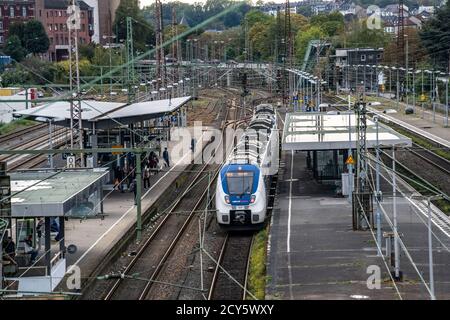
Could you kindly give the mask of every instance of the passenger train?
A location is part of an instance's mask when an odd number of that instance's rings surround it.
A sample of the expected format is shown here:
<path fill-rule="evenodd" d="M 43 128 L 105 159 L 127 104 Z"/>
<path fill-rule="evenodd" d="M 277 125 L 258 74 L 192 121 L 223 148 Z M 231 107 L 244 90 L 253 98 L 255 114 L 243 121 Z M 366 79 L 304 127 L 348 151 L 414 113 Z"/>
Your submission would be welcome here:
<path fill-rule="evenodd" d="M 278 172 L 279 146 L 279 135 L 277 126 L 275 108 L 269 104 L 263 104 L 257 106 L 249 126 L 239 139 L 232 152 L 221 169 L 217 181 L 215 203 L 216 201 L 216 218 L 220 227 L 227 230 L 258 230 L 264 226 L 267 216 L 267 205 L 269 189 L 272 176 Z"/>

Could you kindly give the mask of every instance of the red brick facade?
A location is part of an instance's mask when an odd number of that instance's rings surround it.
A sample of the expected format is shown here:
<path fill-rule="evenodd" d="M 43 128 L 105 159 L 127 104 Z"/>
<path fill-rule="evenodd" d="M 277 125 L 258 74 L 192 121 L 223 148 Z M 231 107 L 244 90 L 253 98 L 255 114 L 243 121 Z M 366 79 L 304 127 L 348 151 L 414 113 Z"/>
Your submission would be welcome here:
<path fill-rule="evenodd" d="M 0 1 L 0 46 L 3 46 L 5 44 L 8 37 L 9 26 L 14 22 L 25 22 L 31 20 L 35 18 L 35 1 L 31 0 L 27 1 L 24 0 L 20 1 Z"/>

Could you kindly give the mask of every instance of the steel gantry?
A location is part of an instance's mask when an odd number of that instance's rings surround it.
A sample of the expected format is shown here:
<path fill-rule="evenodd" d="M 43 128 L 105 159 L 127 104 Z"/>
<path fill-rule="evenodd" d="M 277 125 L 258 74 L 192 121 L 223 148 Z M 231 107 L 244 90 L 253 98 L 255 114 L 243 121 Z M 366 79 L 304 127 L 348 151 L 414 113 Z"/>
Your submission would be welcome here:
<path fill-rule="evenodd" d="M 366 103 L 361 96 L 355 105 L 357 136 L 356 142 L 357 154 L 357 174 L 356 189 L 353 194 L 353 199 L 352 203 L 353 207 L 353 230 L 365 230 L 369 228 L 369 226 L 373 224 L 373 203 L 372 199 L 373 195 L 369 188 L 368 177 L 368 163 L 367 159 L 368 155 L 367 142 L 367 108 Z"/>
<path fill-rule="evenodd" d="M 69 61 L 70 91 L 72 94 L 70 101 L 70 141 L 71 149 L 78 145 L 79 149 L 83 149 L 83 139 L 82 112 L 80 93 L 80 79 L 79 64 L 78 41 L 78 33 L 81 27 L 80 24 L 80 10 L 76 0 L 71 0 L 67 10 L 69 17 L 67 21 L 67 25 L 69 32 Z M 81 153 L 81 166 L 84 167 L 84 155 Z"/>

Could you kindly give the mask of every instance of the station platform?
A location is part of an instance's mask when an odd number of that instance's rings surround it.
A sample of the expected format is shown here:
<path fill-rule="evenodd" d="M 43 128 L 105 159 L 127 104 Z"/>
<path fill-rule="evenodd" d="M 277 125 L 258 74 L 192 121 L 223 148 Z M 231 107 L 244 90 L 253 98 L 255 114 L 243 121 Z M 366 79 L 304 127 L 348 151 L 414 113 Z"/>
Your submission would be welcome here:
<path fill-rule="evenodd" d="M 72 219 L 66 222 L 66 245 L 75 244 L 78 250 L 73 254 L 67 254 L 67 272 L 70 272 L 72 266 L 76 266 L 80 268 L 82 280 L 88 278 L 99 264 L 122 238 L 127 231 L 132 228 L 136 220 L 136 207 L 134 204 L 134 196 L 133 192 L 126 191 L 122 193 L 118 190 L 104 191 L 104 197 L 103 206 L 104 218 L 100 219 L 90 219 L 81 221 L 76 219 Z M 151 176 L 150 183 L 150 188 L 145 189 L 142 183 L 142 213 L 149 209 L 168 189 L 172 185 L 191 162 L 193 155 L 189 152 L 180 157 L 171 157 L 171 163 L 169 168 L 165 167 L 158 174 Z M 177 142 L 172 141 L 167 144 L 170 155 L 177 146 Z M 207 141 L 210 137 L 206 130 L 203 136 L 203 141 Z M 200 153 L 201 148 L 196 148 L 195 157 Z M 160 157 L 160 164 L 165 161 Z M 161 145 L 164 149 L 165 144 Z"/>
<path fill-rule="evenodd" d="M 445 127 L 445 117 L 442 113 L 436 112 L 434 117 L 432 111 L 426 108 L 422 109 L 420 105 L 416 105 L 416 114 L 405 114 L 406 103 L 402 102 L 399 103 L 399 110 L 396 110 L 396 102 L 387 98 L 381 97 L 369 97 L 370 101 L 377 101 L 382 104 L 379 106 L 375 106 L 368 108 L 378 112 L 382 116 L 398 120 L 417 129 L 419 133 L 426 135 L 429 134 L 437 137 L 443 145 L 450 146 L 450 128 Z M 384 113 L 382 112 L 387 109 L 395 110 L 393 113 Z M 337 96 L 344 101 L 347 101 L 346 96 Z M 411 100 L 409 106 L 412 107 Z"/>
<path fill-rule="evenodd" d="M 334 186 L 316 183 L 312 174 L 306 170 L 306 152 L 286 151 L 282 153 L 276 208 L 271 221 L 267 271 L 269 280 L 266 291 L 266 299 L 387 299 L 391 300 L 397 298 L 391 282 L 382 281 L 380 290 L 371 290 L 367 288 L 367 267 L 371 265 L 380 266 L 383 280 L 389 277 L 381 258 L 376 256 L 376 248 L 370 232 L 352 232 L 352 219 L 351 206 L 347 199 L 334 197 Z"/>

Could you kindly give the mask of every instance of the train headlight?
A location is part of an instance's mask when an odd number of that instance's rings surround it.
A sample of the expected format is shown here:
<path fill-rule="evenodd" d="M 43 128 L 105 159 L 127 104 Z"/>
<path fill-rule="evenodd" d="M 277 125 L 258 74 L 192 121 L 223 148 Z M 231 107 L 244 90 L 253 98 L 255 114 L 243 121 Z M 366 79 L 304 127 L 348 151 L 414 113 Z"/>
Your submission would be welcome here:
<path fill-rule="evenodd" d="M 250 203 L 255 203 L 256 199 L 256 195 L 252 195 L 250 201 Z"/>
<path fill-rule="evenodd" d="M 230 204 L 230 197 L 226 195 L 225 198 L 224 196 L 225 202 L 226 204 Z"/>

